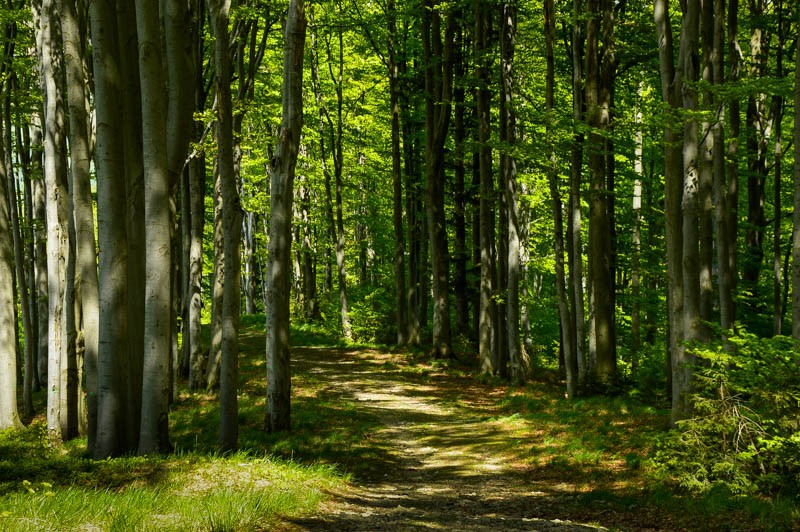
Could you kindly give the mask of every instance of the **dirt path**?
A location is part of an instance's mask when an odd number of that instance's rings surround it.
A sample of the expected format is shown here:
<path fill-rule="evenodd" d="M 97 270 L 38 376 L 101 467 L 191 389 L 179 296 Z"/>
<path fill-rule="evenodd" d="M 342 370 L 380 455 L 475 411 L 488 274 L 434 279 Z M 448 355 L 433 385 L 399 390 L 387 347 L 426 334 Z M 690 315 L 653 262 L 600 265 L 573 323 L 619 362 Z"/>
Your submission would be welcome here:
<path fill-rule="evenodd" d="M 592 519 L 593 524 L 581 524 L 582 511 L 577 512 L 578 522 L 563 516 L 574 515 L 575 497 L 567 485 L 550 481 L 544 484 L 531 480 L 528 466 L 502 452 L 514 436 L 503 424 L 492 420 L 491 409 L 494 402 L 487 397 L 487 388 L 476 384 L 468 377 L 459 377 L 434 370 L 412 374 L 397 369 L 401 356 L 370 351 L 354 351 L 305 348 L 293 350 L 293 363 L 297 371 L 310 373 L 326 382 L 327 392 L 348 401 L 355 401 L 359 411 L 367 412 L 379 420 L 379 428 L 369 435 L 370 443 L 387 451 L 360 469 L 352 489 L 338 494 L 322 508 L 320 515 L 293 521 L 288 527 L 297 530 L 601 530 L 602 515 Z"/>

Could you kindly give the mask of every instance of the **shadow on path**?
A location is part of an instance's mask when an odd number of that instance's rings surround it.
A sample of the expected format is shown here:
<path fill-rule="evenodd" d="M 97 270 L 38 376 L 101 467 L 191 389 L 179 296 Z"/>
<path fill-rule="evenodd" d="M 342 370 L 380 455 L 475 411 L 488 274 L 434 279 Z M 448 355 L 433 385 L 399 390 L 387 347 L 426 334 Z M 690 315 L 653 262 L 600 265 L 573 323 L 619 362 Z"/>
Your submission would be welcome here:
<path fill-rule="evenodd" d="M 286 524 L 287 529 L 309 530 L 596 530 L 602 527 L 554 517 L 573 514 L 579 498 L 568 484 L 548 481 L 546 489 L 530 480 L 530 467 L 514 461 L 507 451 L 512 434 L 499 423 L 488 421 L 484 388 L 473 385 L 462 386 L 451 377 L 420 379 L 398 370 L 399 355 L 367 351 L 336 349 L 296 348 L 293 352 L 293 363 L 297 372 L 312 374 L 326 383 L 325 393 L 356 404 L 356 409 L 378 419 L 379 427 L 369 438 L 384 451 L 363 458 L 372 462 L 360 466 L 352 488 L 337 494 L 323 506 L 319 515 L 309 518 L 298 518 Z"/>

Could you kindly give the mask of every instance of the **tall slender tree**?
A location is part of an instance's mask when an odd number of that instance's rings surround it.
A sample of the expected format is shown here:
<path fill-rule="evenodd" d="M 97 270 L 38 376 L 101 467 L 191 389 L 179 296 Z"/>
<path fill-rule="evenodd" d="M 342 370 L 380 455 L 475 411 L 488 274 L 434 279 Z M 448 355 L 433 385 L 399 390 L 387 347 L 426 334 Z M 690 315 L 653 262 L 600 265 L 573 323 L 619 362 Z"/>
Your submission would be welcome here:
<path fill-rule="evenodd" d="M 302 0 L 290 0 L 285 27 L 284 56 L 284 75 L 282 93 L 283 116 L 276 151 L 271 163 L 272 173 L 270 188 L 271 213 L 267 289 L 267 346 L 266 350 L 268 374 L 266 428 L 269 433 L 291 429 L 291 380 L 289 339 L 290 263 L 293 186 L 303 120 L 302 84 L 306 28 L 305 7 Z"/>
<path fill-rule="evenodd" d="M 144 167 L 145 221 L 146 244 L 145 265 L 144 363 L 143 374 L 141 422 L 138 450 L 141 455 L 170 449 L 168 437 L 169 375 L 171 340 L 171 289 L 172 256 L 169 177 L 167 168 L 166 131 L 167 103 L 163 88 L 167 85 L 164 78 L 162 33 L 157 2 L 153 0 L 136 0 L 136 20 L 139 50 L 139 66 L 141 90 L 142 142 Z"/>
<path fill-rule="evenodd" d="M 230 0 L 209 0 L 208 5 L 215 41 L 214 57 L 217 100 L 217 136 L 218 146 L 217 167 L 220 177 L 224 243 L 224 289 L 221 313 L 222 329 L 220 384 L 221 423 L 220 432 L 220 447 L 225 452 L 234 451 L 238 445 L 238 405 L 237 401 L 238 377 L 238 347 L 239 317 L 241 301 L 240 286 L 241 268 L 240 247 L 243 213 L 234 171 L 233 144 L 233 114 L 230 88 L 231 80 L 231 69 L 229 52 L 230 38 L 228 32 L 230 9 Z"/>

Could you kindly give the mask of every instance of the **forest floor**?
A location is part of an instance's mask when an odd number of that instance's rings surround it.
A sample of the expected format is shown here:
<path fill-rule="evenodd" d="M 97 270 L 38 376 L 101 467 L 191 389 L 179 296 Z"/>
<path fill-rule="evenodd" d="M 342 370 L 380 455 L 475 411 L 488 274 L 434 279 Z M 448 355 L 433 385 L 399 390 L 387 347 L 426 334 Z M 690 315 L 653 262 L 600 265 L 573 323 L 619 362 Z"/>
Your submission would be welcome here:
<path fill-rule="evenodd" d="M 552 383 L 542 382 L 515 389 L 497 382 L 479 382 L 460 362 L 434 363 L 403 354 L 367 349 L 306 347 L 292 350 L 296 411 L 301 418 L 291 452 L 293 457 L 333 460 L 352 475 L 350 484 L 334 493 L 315 515 L 283 521 L 282 527 L 288 530 L 655 530 L 739 528 L 747 521 L 732 507 L 710 508 L 652 490 L 642 472 L 644 434 L 662 429 L 665 415 L 645 406 L 634 412 L 624 401 L 612 399 L 565 402 Z M 319 430 L 326 444 L 311 444 L 305 430 Z M 351 429 L 334 437 L 340 423 L 350 423 Z M 318 410 L 307 420 L 307 407 Z M 756 523 L 743 528 L 760 528 Z"/>

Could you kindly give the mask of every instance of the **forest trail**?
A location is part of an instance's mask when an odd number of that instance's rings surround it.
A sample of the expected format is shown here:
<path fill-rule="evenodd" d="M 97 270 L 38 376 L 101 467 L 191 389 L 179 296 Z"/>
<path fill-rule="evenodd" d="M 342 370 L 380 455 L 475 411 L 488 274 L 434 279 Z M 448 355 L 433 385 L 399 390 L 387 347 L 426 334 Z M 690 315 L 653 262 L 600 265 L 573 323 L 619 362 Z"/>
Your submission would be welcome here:
<path fill-rule="evenodd" d="M 328 399 L 353 402 L 360 413 L 367 413 L 377 420 L 376 429 L 367 435 L 371 445 L 382 450 L 359 465 L 350 489 L 333 495 L 315 517 L 295 519 L 284 525 L 290 530 L 603 530 L 603 512 L 596 509 L 590 515 L 578 503 L 574 487 L 567 478 L 562 482 L 547 478 L 537 480 L 531 476 L 531 465 L 508 451 L 510 442 L 519 437 L 512 423 L 504 423 L 492 417 L 495 400 L 489 387 L 481 385 L 471 377 L 438 370 L 433 365 L 421 370 L 414 366 L 403 366 L 403 356 L 378 351 L 317 348 L 298 348 L 293 350 L 293 364 L 295 372 L 311 374 L 323 381 Z"/>

